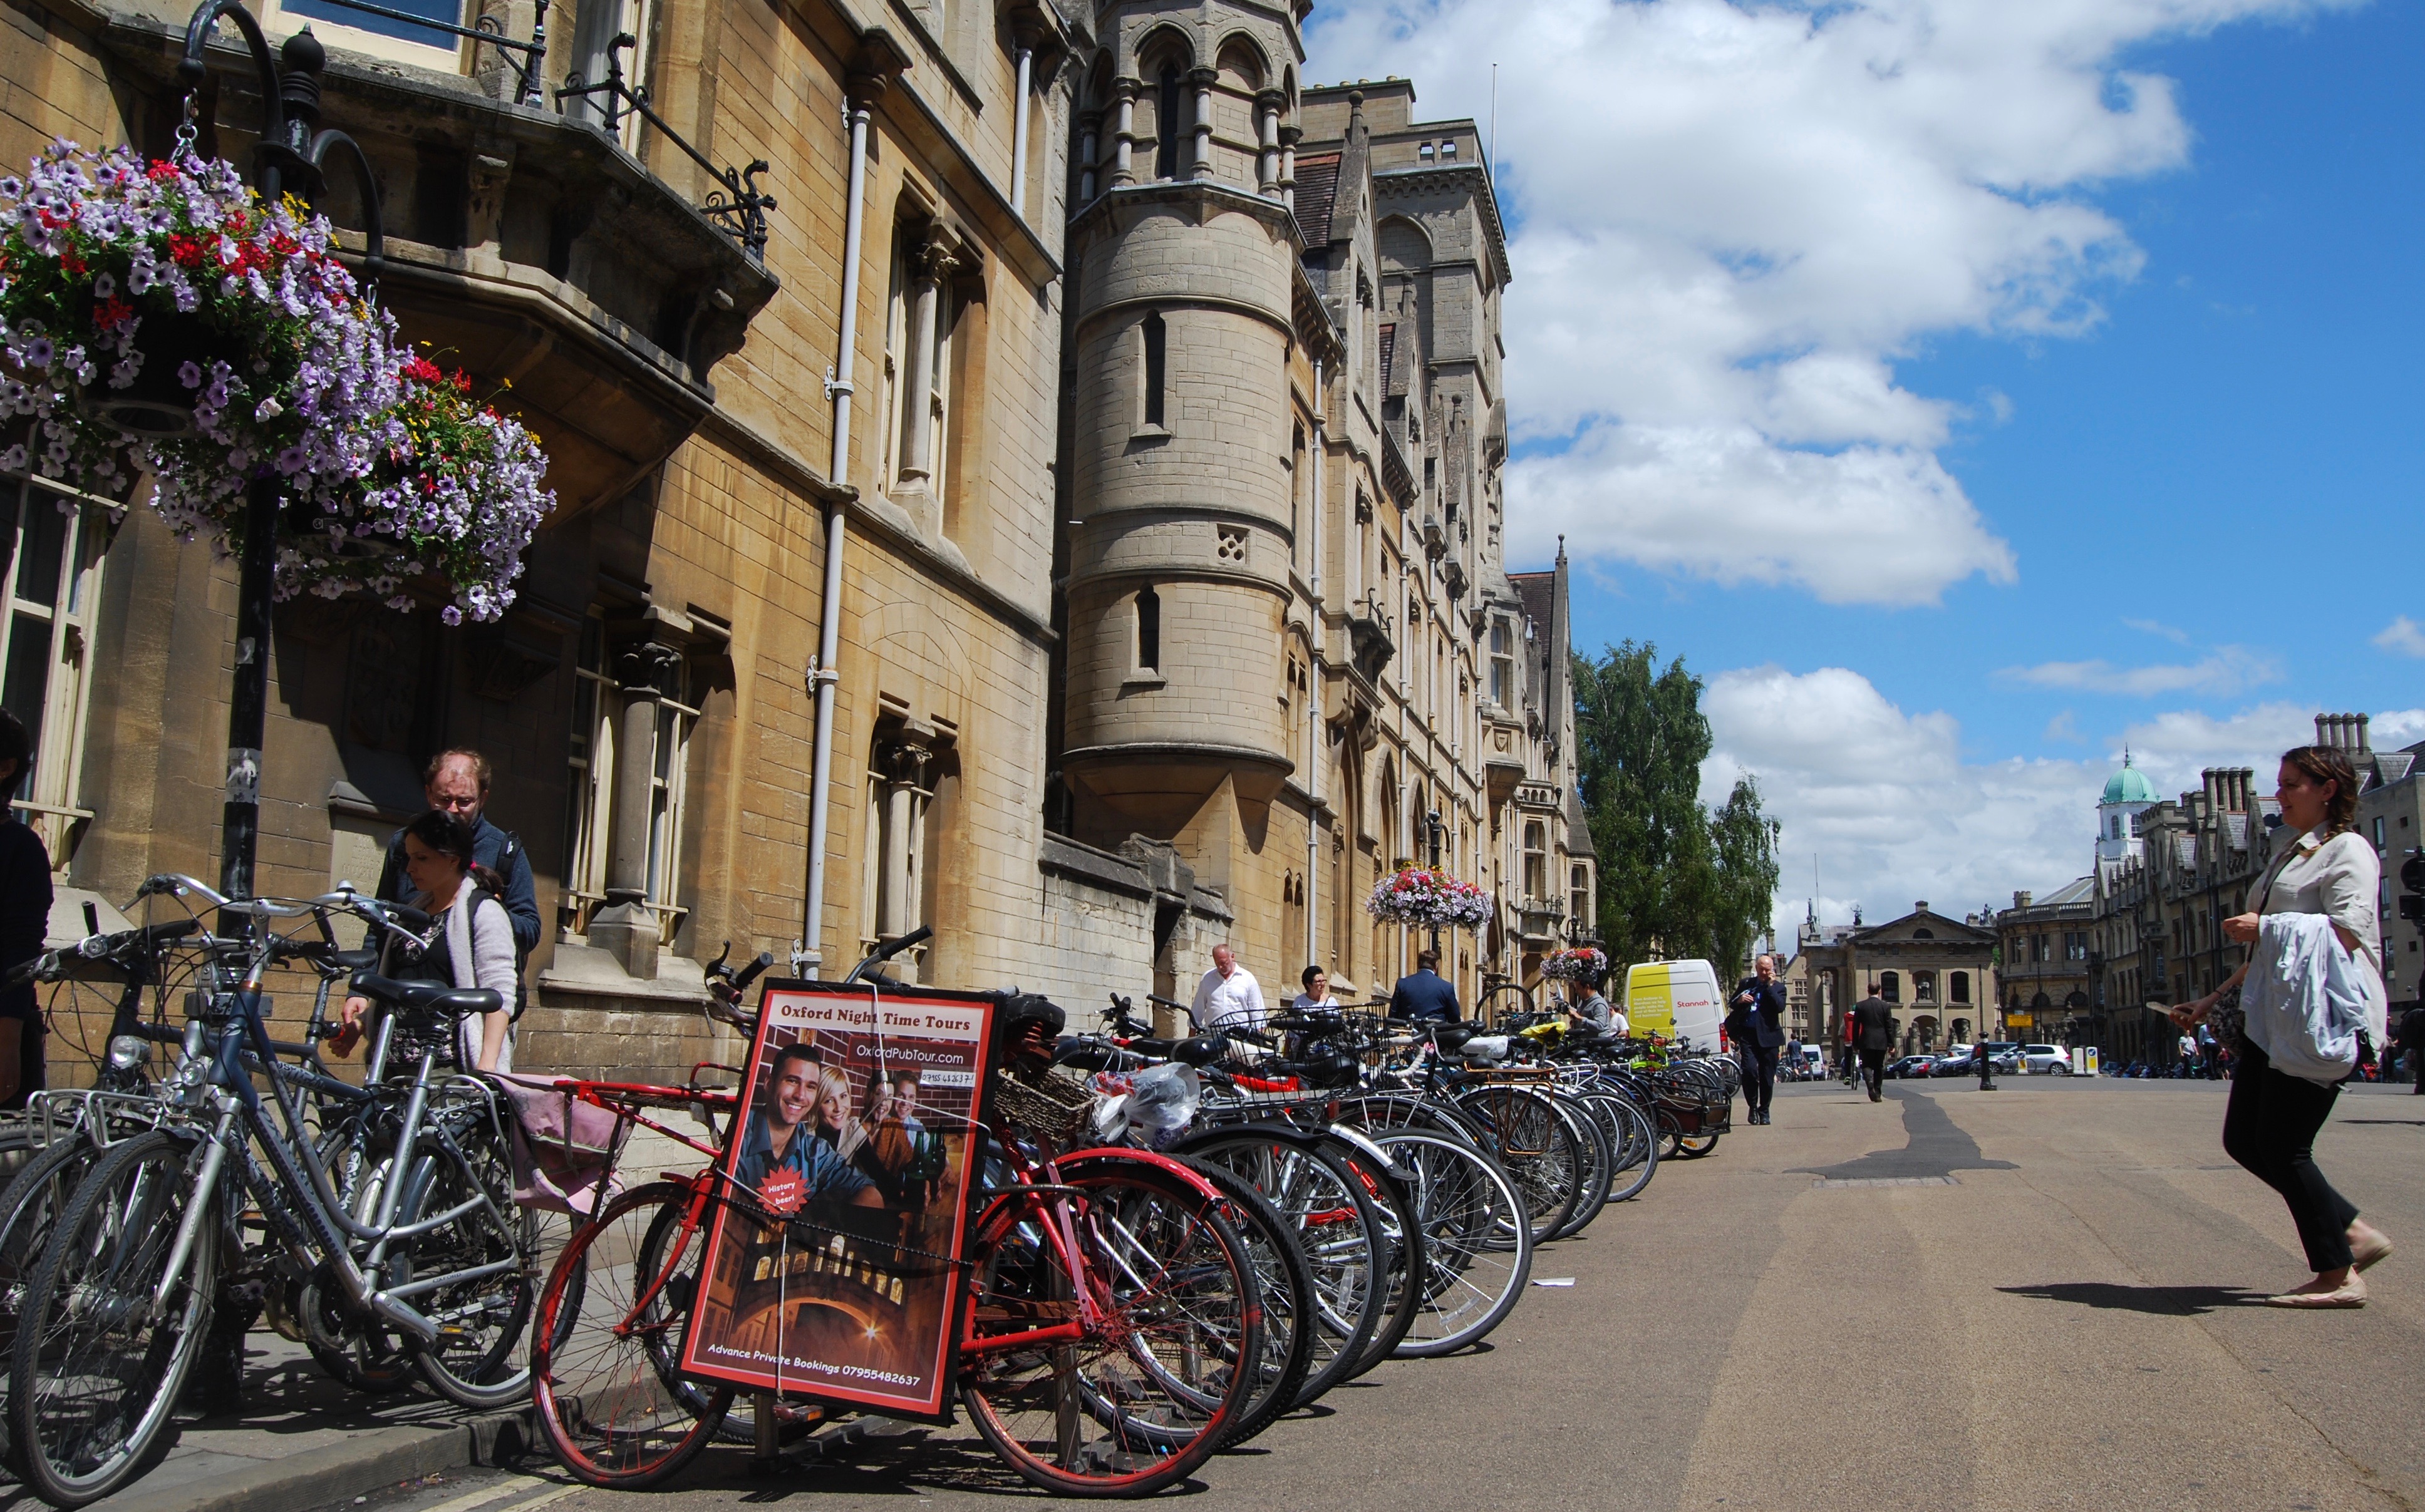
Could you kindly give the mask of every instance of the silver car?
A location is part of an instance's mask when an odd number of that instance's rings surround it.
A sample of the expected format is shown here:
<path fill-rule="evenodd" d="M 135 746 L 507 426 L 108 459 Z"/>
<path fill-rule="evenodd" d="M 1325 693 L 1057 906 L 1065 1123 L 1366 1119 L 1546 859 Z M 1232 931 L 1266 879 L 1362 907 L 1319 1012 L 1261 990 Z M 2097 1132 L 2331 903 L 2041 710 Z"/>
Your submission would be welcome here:
<path fill-rule="evenodd" d="M 2024 1069 L 2029 1074 L 2068 1075 L 2072 1074 L 2069 1052 L 2051 1044 L 2026 1044 L 2021 1047 Z"/>

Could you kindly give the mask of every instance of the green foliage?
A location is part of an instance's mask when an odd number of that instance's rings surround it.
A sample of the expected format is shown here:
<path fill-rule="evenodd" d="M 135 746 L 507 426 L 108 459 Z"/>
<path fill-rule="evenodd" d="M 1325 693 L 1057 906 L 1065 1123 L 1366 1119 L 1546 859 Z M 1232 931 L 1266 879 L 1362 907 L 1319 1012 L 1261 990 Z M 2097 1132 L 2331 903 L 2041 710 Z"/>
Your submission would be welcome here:
<path fill-rule="evenodd" d="M 1661 668 L 1655 645 L 1630 642 L 1609 648 L 1598 662 L 1579 655 L 1573 659 L 1580 785 L 1598 863 L 1599 929 L 1614 967 L 1660 957 L 1709 959 L 1724 977 L 1737 966 L 1753 939 L 1770 921 L 1778 873 L 1770 821 L 1762 813 L 1756 779 L 1744 776 L 1714 816 L 1699 802 L 1700 766 L 1711 752 L 1711 732 L 1699 706 L 1705 684 L 1678 659 Z"/>

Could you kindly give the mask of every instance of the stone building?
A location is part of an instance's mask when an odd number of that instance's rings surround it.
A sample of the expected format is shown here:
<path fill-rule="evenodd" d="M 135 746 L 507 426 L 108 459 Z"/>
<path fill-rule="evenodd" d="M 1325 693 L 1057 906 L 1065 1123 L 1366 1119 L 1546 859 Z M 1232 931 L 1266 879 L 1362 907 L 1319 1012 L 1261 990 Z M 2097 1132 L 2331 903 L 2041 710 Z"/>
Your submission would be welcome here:
<path fill-rule="evenodd" d="M 1500 295 L 1510 275 L 1495 198 L 1473 121 L 1416 121 L 1410 83 L 1299 88 L 1301 9 L 1102 6 L 1100 51 L 1082 60 L 1063 400 L 1067 442 L 1056 564 L 1059 649 L 1047 812 L 1068 854 L 1166 854 L 1196 887 L 1221 899 L 1229 936 L 1266 984 L 1293 983 L 1306 963 L 1325 965 L 1342 999 L 1389 990 L 1421 942 L 1365 915 L 1362 900 L 1389 869 L 1423 862 L 1491 887 L 1502 907 L 1489 930 L 1444 938 L 1444 967 L 1472 1003 L 1487 972 L 1525 978 L 1593 905 L 1592 856 L 1576 836 L 1565 566 L 1511 579 L 1503 563 Z M 1191 925 L 1173 904 L 1158 909 L 1149 945 L 1157 993 L 1183 998 L 1218 934 L 1207 910 Z"/>
<path fill-rule="evenodd" d="M 727 943 L 837 974 L 876 938 L 935 927 L 905 974 L 947 985 L 1045 987 L 1077 1009 L 1110 992 L 1174 991 L 1231 933 L 1268 979 L 1322 958 L 1357 989 L 1395 976 L 1407 945 L 1356 906 L 1381 867 L 1426 853 L 1435 811 L 1443 863 L 1507 899 L 1499 928 L 1456 942 L 1460 971 L 1518 970 L 1566 912 L 1589 916 L 1589 856 L 1559 817 L 1572 783 L 1563 567 L 1532 596 L 1502 567 L 1499 311 L 1504 241 L 1472 122 L 1414 123 L 1411 87 L 1301 90 L 1302 7 L 1084 5 L 1067 0 L 791 0 L 752 9 L 675 0 L 474 0 L 400 22 L 342 0 L 263 0 L 272 48 L 308 24 L 328 50 L 323 120 L 361 140 L 382 193 L 387 261 L 379 290 L 406 331 L 521 413 L 547 449 L 557 502 L 503 623 L 457 629 L 353 600 L 281 605 L 275 623 L 258 886 L 290 896 L 376 878 L 384 836 L 420 804 L 420 764 L 444 745 L 476 745 L 497 762 L 490 814 L 528 848 L 550 928 L 529 963 L 523 1064 L 654 1075 L 730 1054 L 701 1022 L 702 963 Z M 163 869 L 215 879 L 234 597 L 233 566 L 176 542 L 150 513 L 15 479 L 7 700 L 41 741 L 21 808 L 40 824 L 64 883 L 105 902 Z M 169 1 L 26 0 L 0 49 L 0 157 L 26 158 L 55 135 L 168 153 L 185 101 L 174 72 L 188 12 Z M 258 85 L 224 23 L 196 103 L 202 151 L 249 162 Z M 1519 813 L 1542 816 L 1541 891 L 1518 891 L 1532 863 Z M 367 208 L 339 181 L 323 208 L 358 231 Z"/>
<path fill-rule="evenodd" d="M 1999 938 L 1999 975 L 2006 1030 L 2012 1037 L 2034 1042 L 2086 1043 L 2092 1039 L 2092 944 L 2096 932 L 2096 877 L 2080 878 L 2042 899 L 2028 891 L 2015 891 L 2012 908 L 1998 912 L 1994 919 Z"/>
<path fill-rule="evenodd" d="M 2425 918 L 2401 917 L 2401 868 L 2425 847 L 2425 780 L 2420 780 L 2418 763 L 2425 755 L 2425 740 L 2396 751 L 2367 751 L 2360 771 L 2363 783 L 2356 820 L 2360 832 L 2373 844 L 2381 860 L 2384 879 L 2380 901 L 2385 977 L 2389 1001 L 2395 1013 L 2425 997 L 2420 941 L 2425 939 Z"/>
<path fill-rule="evenodd" d="M 1902 1050 L 1906 1054 L 1970 1042 L 1978 1032 L 2000 1039 L 1994 922 L 1974 915 L 1960 920 L 1933 912 L 1923 899 L 1908 915 L 1879 925 L 1820 931 L 1814 921 L 1806 924 L 1789 977 L 1798 970 L 1810 984 L 1811 1000 L 1823 1007 L 1825 1041 L 1840 1057 L 1848 1009 L 1873 993 L 1892 1006 L 1902 1027 Z"/>
<path fill-rule="evenodd" d="M 272 46 L 307 24 L 329 48 L 324 120 L 361 140 L 383 189 L 387 265 L 379 289 L 408 334 L 508 396 L 546 446 L 558 501 L 504 623 L 456 629 L 358 601 L 282 605 L 276 619 L 259 885 L 285 895 L 375 880 L 384 836 L 420 804 L 419 763 L 446 743 L 477 745 L 498 762 L 490 815 L 527 845 L 552 927 L 528 965 L 537 1001 L 522 1027 L 525 1063 L 634 1072 L 684 1070 L 712 1047 L 699 1020 L 700 962 L 726 942 L 846 965 L 866 939 L 932 921 L 939 936 L 909 970 L 922 979 L 986 984 L 1022 975 L 1048 905 L 1037 856 L 1049 661 L 1070 80 L 1064 64 L 1090 45 L 1083 8 L 802 0 L 751 8 L 674 0 L 576 0 L 549 8 L 543 55 L 319 0 L 265 5 Z M 26 797 L 66 881 L 122 899 L 147 872 L 216 874 L 234 574 L 137 508 L 113 531 L 97 500 L 63 527 L 44 484 L 23 484 L 17 547 L 62 566 L 48 603 L 18 605 L 10 701 L 40 729 L 43 754 Z M 179 116 L 183 6 L 28 0 L 1 50 L 0 156 L 22 161 L 55 135 L 166 154 Z M 198 101 L 203 151 L 249 161 L 255 75 L 224 23 Z M 461 14 L 526 45 L 539 18 L 524 0 L 483 0 Z M 361 227 L 363 208 L 342 182 L 325 203 L 341 226 Z M 558 96 L 571 77 L 625 85 Z"/>
<path fill-rule="evenodd" d="M 2166 1064 L 2176 1057 L 2177 1034 L 2162 1011 L 2167 1006 L 2202 995 L 2227 979 L 2245 958 L 2245 949 L 2224 935 L 2221 921 L 2247 910 L 2251 889 L 2269 859 L 2267 830 L 2279 812 L 2272 799 L 2256 797 L 2251 768 L 2206 769 L 2200 788 L 2143 808 L 2131 819 L 2137 852 L 2110 867 L 2099 860 L 2091 938 L 2089 992 L 2099 1050 L 2107 1059 Z"/>

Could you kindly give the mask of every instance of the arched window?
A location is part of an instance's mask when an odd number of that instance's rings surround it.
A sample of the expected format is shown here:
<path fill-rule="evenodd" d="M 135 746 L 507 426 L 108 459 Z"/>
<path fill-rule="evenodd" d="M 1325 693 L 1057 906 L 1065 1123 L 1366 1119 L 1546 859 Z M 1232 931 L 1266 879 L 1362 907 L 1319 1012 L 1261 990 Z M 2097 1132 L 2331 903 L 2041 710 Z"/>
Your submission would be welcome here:
<path fill-rule="evenodd" d="M 1136 628 L 1136 662 L 1141 671 L 1150 673 L 1159 672 L 1161 658 L 1161 620 L 1159 596 L 1149 582 L 1140 588 L 1135 597 Z"/>
<path fill-rule="evenodd" d="M 1181 73 L 1175 62 L 1165 62 L 1160 75 L 1156 112 L 1157 140 L 1156 177 L 1167 180 L 1181 177 L 1179 156 L 1181 135 L 1180 119 L 1184 94 L 1181 86 Z"/>
<path fill-rule="evenodd" d="M 1144 422 L 1151 426 L 1164 426 L 1165 414 L 1166 327 L 1159 311 L 1148 311 L 1141 324 L 1144 378 Z"/>

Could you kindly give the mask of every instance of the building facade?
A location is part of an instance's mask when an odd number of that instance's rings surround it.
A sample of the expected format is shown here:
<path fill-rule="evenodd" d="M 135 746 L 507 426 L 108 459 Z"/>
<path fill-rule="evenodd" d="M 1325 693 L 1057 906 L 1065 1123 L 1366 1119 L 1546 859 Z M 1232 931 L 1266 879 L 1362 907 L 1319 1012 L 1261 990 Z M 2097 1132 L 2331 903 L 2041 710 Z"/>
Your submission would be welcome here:
<path fill-rule="evenodd" d="M 2096 922 L 2096 878 L 2082 877 L 2040 899 L 2028 891 L 2015 891 L 2012 909 L 1997 912 L 1995 921 L 1999 941 L 1999 974 L 2005 1027 L 2013 1038 L 2068 1046 L 2077 1035 L 2085 1043 L 2093 1005 L 2091 958 Z"/>
<path fill-rule="evenodd" d="M 1411 83 L 1300 88 L 1301 15 L 1261 7 L 1100 7 L 1100 49 L 1082 66 L 1063 405 L 1068 439 L 1057 562 L 1061 645 L 1048 810 L 1055 836 L 1098 854 L 1159 848 L 1228 905 L 1230 942 L 1266 983 L 1293 984 L 1306 964 L 1323 965 L 1343 1000 L 1386 993 L 1425 940 L 1369 917 L 1363 900 L 1390 870 L 1427 864 L 1491 888 L 1502 906 L 1488 929 L 1442 936 L 1443 970 L 1473 1003 L 1492 974 L 1525 979 L 1594 906 L 1593 857 L 1577 837 L 1565 566 L 1511 578 L 1503 559 L 1500 298 L 1509 275 L 1496 201 L 1473 121 L 1417 121 Z M 1151 940 L 1158 994 L 1182 998 L 1206 963 L 1210 926 Z"/>
<path fill-rule="evenodd" d="M 2425 998 L 2425 918 L 2401 916 L 2401 869 L 2425 848 L 2425 779 L 2420 779 L 2419 760 L 2425 757 L 2425 740 L 2393 752 L 2368 751 L 2357 817 L 2359 831 L 2375 846 L 2383 869 L 2381 911 L 2385 979 L 2394 1015 Z"/>
<path fill-rule="evenodd" d="M 1825 1042 L 1841 1058 L 1847 1012 L 1855 1004 L 1874 994 L 1891 1006 L 1902 1028 L 1902 1053 L 1935 1050 L 1980 1037 L 2004 1038 L 1998 1010 L 1997 936 L 1991 921 L 1972 915 L 1961 920 L 1935 913 L 1922 899 L 1907 915 L 1876 926 L 1856 926 L 1823 931 L 1807 922 L 1788 977 L 1802 976 L 1824 1025 Z"/>
<path fill-rule="evenodd" d="M 1508 900 L 1499 927 L 1456 941 L 1462 979 L 1520 967 L 1585 849 L 1547 822 L 1536 894 L 1518 814 L 1562 815 L 1572 785 L 1562 566 L 1539 613 L 1501 565 L 1499 307 L 1504 244 L 1472 123 L 1415 124 L 1410 88 L 1301 90 L 1302 8 L 1079 5 L 1072 0 L 792 0 L 740 9 L 684 0 L 472 0 L 456 33 L 328 0 L 265 0 L 271 47 L 308 25 L 328 49 L 323 119 L 363 144 L 387 231 L 380 294 L 407 334 L 521 414 L 544 445 L 557 499 L 506 619 L 460 629 L 355 600 L 286 603 L 276 615 L 258 886 L 285 896 L 375 881 L 386 836 L 420 805 L 420 766 L 443 746 L 476 746 L 496 763 L 489 813 L 527 849 L 550 928 L 528 963 L 522 1064 L 646 1076 L 731 1055 L 699 1014 L 704 960 L 762 950 L 836 975 L 876 939 L 932 925 L 906 975 L 955 986 L 1041 985 L 1073 1005 L 1179 985 L 1219 937 L 1238 936 L 1267 979 L 1323 959 L 1358 988 L 1393 979 L 1408 945 L 1357 906 L 1381 867 L 1427 853 L 1435 811 L 1443 863 Z M 234 572 L 137 509 L 16 478 L 6 698 L 40 742 L 19 808 L 40 828 L 70 899 L 120 899 L 154 871 L 217 877 Z M 188 13 L 173 4 L 28 0 L 1 54 L 0 157 L 27 158 L 56 135 L 166 155 L 187 102 L 174 72 Z M 249 161 L 257 85 L 225 24 L 194 103 L 201 151 Z M 367 208 L 339 182 L 323 207 L 357 231 Z M 1483 705 L 1503 645 L 1505 701 Z"/>

